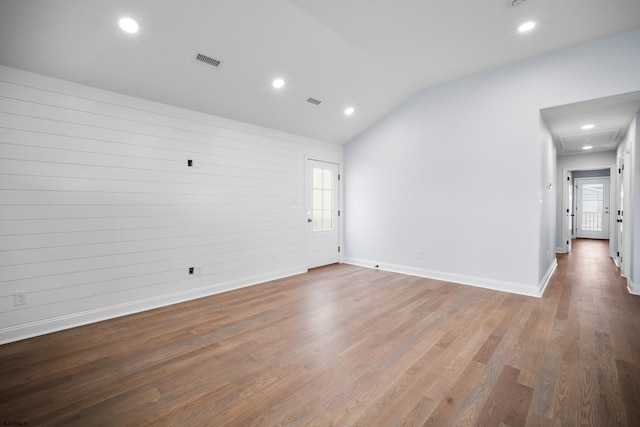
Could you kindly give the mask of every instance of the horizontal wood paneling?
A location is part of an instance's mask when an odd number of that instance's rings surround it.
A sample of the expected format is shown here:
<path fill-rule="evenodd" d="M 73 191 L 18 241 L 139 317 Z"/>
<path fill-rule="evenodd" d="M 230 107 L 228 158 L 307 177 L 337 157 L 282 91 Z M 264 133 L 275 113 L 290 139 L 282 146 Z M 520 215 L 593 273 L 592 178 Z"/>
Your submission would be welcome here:
<path fill-rule="evenodd" d="M 146 309 L 158 300 L 164 304 L 254 283 L 261 277 L 270 278 L 305 270 L 304 159 L 310 156 L 341 163 L 343 147 L 70 83 L 0 66 L 0 343 L 29 335 L 76 324 L 76 318 L 99 320 L 104 313 L 131 312 L 138 302 Z M 27 291 L 28 305 L 14 306 L 14 291 Z M 189 266 L 202 266 L 202 275 L 188 276 Z M 199 162 L 199 168 L 186 166 L 188 158 Z"/>
<path fill-rule="evenodd" d="M 122 230 L 164 228 L 180 228 L 184 230 L 189 230 L 202 227 L 212 227 L 229 232 L 248 231 L 259 229 L 287 228 L 290 221 L 299 219 L 297 215 L 270 214 L 266 213 L 261 215 L 244 215 L 233 218 L 226 218 L 223 226 L 214 218 L 205 215 L 188 217 L 182 216 L 148 217 L 127 217 L 62 219 L 35 219 L 28 221 L 21 220 L 11 221 L 7 220 L 0 222 L 0 236 L 5 236 L 39 234 L 47 234 L 109 230 Z M 256 220 L 259 216 L 261 220 L 258 224 Z"/>
<path fill-rule="evenodd" d="M 9 129 L 0 129 L 0 142 L 8 144 L 19 144 L 23 146 L 30 146 L 54 149 L 62 151 L 73 151 L 111 154 L 121 156 L 140 157 L 142 148 L 145 158 L 152 158 L 174 160 L 177 153 L 188 153 L 200 158 L 208 159 L 210 163 L 221 163 L 221 159 L 225 159 L 225 164 L 234 160 L 243 160 L 247 150 L 240 150 L 234 147 L 216 146 L 217 155 L 213 156 L 207 151 L 196 145 L 189 147 L 189 143 L 184 141 L 178 146 L 172 141 L 166 141 L 160 144 L 157 139 L 147 142 L 135 137 L 118 139 L 110 138 L 108 134 L 102 139 L 90 139 L 81 135 L 72 137 L 72 130 L 67 128 L 64 136 L 53 133 L 40 132 L 36 133 L 27 130 Z M 278 154 L 256 151 L 261 153 L 261 169 L 272 165 L 299 166 L 299 156 L 288 156 L 282 152 Z M 240 164 L 246 168 L 244 161 Z"/>
<path fill-rule="evenodd" d="M 56 148 L 45 148 L 2 143 L 2 158 L 9 160 L 26 160 L 34 162 L 44 162 L 58 164 L 72 164 L 87 165 L 110 168 L 120 168 L 144 171 L 164 171 L 176 173 L 186 173 L 187 159 L 195 157 L 187 154 L 169 160 L 154 158 L 150 158 L 141 152 L 137 156 L 129 155 L 94 153 L 77 150 L 63 150 Z M 264 173 L 266 179 L 288 179 L 290 175 L 300 173 L 300 167 L 287 167 L 282 164 L 270 165 L 259 158 L 244 162 L 239 159 L 229 158 L 209 162 L 205 159 L 199 159 L 201 166 L 198 170 L 205 175 L 223 175 L 241 177 L 261 177 Z"/>
<path fill-rule="evenodd" d="M 28 206 L 22 205 L 4 205 L 0 211 L 0 219 L 15 219 L 70 218 L 132 217 L 171 216 L 195 216 L 199 215 L 212 216 L 232 216 L 238 209 L 232 206 L 221 206 L 199 205 L 196 212 L 187 211 L 184 206 L 176 205 L 163 206 L 161 210 L 154 206 L 138 205 L 123 205 L 119 206 L 105 205 L 90 205 L 78 206 L 62 205 L 46 206 L 32 205 Z M 286 206 L 277 206 L 264 206 L 261 213 L 247 212 L 240 214 L 248 217 L 252 214 L 259 216 L 273 214 L 285 214 L 291 209 Z"/>

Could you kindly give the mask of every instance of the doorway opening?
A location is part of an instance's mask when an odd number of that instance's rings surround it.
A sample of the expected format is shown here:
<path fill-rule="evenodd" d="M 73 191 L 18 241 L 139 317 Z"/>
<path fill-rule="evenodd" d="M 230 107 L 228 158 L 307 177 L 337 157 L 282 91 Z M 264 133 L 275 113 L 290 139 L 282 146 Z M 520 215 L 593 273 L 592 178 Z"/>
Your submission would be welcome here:
<path fill-rule="evenodd" d="M 609 240 L 609 252 L 612 257 L 616 242 L 616 236 L 611 234 L 616 230 L 614 223 L 615 215 L 610 215 L 616 205 L 615 191 L 609 191 L 612 186 L 615 190 L 615 175 L 612 176 L 612 166 L 607 166 L 599 167 L 563 169 L 566 184 L 563 188 L 563 203 L 564 221 L 562 229 L 564 246 L 564 252 L 569 253 L 572 248 L 572 240 L 581 238 Z"/>
<path fill-rule="evenodd" d="M 307 248 L 307 269 L 313 268 L 340 262 L 341 254 L 340 242 L 341 238 L 340 192 L 340 168 L 339 164 L 311 159 L 306 160 L 306 196 L 307 236 L 306 240 Z"/>

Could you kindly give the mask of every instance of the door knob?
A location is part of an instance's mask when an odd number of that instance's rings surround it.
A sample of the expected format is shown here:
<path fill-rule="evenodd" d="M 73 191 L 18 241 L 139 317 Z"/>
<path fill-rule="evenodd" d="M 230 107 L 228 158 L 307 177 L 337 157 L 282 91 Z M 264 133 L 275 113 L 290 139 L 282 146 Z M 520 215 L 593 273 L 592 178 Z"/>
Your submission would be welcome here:
<path fill-rule="evenodd" d="M 307 222 L 308 221 L 310 224 L 313 220 L 310 218 L 308 218 Z"/>

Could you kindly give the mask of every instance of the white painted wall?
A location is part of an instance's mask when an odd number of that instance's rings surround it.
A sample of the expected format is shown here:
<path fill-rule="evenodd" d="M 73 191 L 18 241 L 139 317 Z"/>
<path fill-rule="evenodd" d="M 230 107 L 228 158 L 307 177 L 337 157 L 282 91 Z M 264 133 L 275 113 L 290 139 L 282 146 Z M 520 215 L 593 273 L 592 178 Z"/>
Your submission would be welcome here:
<path fill-rule="evenodd" d="M 550 151 L 541 149 L 540 109 L 639 90 L 640 30 L 634 30 L 530 59 L 421 91 L 345 146 L 345 261 L 456 281 L 534 295 L 538 294 L 545 278 L 542 271 L 549 245 L 543 242 L 555 227 L 555 217 L 539 205 L 546 173 L 554 168 L 547 155 Z M 424 260 L 416 259 L 416 250 L 423 250 Z"/>
<path fill-rule="evenodd" d="M 635 128 L 632 145 L 632 159 L 633 164 L 631 177 L 632 211 L 630 216 L 631 220 L 629 225 L 631 229 L 631 233 L 633 237 L 631 243 L 630 255 L 633 261 L 630 279 L 631 280 L 630 289 L 635 295 L 640 295 L 640 226 L 638 226 L 640 210 L 640 150 L 638 147 L 638 136 L 640 136 L 640 112 L 636 115 L 635 124 Z"/>
<path fill-rule="evenodd" d="M 557 209 L 556 200 L 556 194 L 560 188 L 558 178 L 556 174 L 557 152 L 555 144 L 544 118 L 540 114 L 540 143 L 539 147 L 540 169 L 539 181 L 540 195 L 540 220 L 539 254 L 538 258 L 539 262 L 538 276 L 542 286 L 546 286 L 551 275 L 557 265 L 555 245 L 556 231 L 556 226 L 555 217 Z"/>
<path fill-rule="evenodd" d="M 306 155 L 341 163 L 343 147 L 58 80 L 0 66 L 0 343 L 215 293 L 306 271 L 305 249 L 304 172 Z M 28 305 L 14 306 L 14 291 L 28 291 Z M 202 265 L 202 276 L 188 277 L 188 266 Z M 200 169 L 186 167 L 189 158 L 200 162 Z"/>
<path fill-rule="evenodd" d="M 559 156 L 557 162 L 557 180 L 564 185 L 563 170 L 581 170 L 611 168 L 615 173 L 616 169 L 616 151 L 608 151 L 606 152 L 597 152 L 563 156 Z M 555 217 L 557 231 L 555 240 L 556 250 L 561 251 L 564 247 L 563 243 L 562 228 L 564 223 L 565 211 L 563 205 L 563 196 L 560 184 L 556 196 L 556 203 L 558 207 Z M 611 176 L 610 189 L 615 192 L 615 176 Z M 610 247 L 615 247 L 615 235 L 612 240 Z M 609 210 L 613 212 L 613 207 Z"/>
<path fill-rule="evenodd" d="M 640 211 L 640 172 L 638 169 L 640 166 L 640 150 L 638 150 L 638 137 L 640 134 L 640 111 L 631 124 L 625 136 L 625 138 L 618 147 L 616 159 L 618 162 L 624 152 L 628 150 L 630 163 L 625 164 L 625 174 L 629 174 L 629 181 L 631 188 L 625 188 L 624 227 L 629 230 L 629 234 L 632 238 L 624 246 L 624 252 L 627 261 L 624 261 L 624 274 L 626 275 L 630 292 L 640 296 L 640 228 L 638 225 L 638 214 Z"/>

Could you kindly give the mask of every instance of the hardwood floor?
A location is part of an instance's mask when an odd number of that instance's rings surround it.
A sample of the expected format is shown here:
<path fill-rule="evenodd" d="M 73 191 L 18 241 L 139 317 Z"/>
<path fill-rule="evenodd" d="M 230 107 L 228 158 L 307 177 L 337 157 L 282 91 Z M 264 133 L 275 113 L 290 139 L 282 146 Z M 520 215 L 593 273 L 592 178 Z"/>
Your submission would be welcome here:
<path fill-rule="evenodd" d="M 539 299 L 345 265 L 328 266 L 301 275 L 177 305 L 0 346 L 0 423 L 18 421 L 28 425 L 101 426 L 129 425 L 186 426 L 360 425 L 365 426 L 417 425 L 540 426 L 631 426 L 640 423 L 640 297 L 630 296 L 602 241 L 578 240 L 571 255 L 558 255 L 559 266 L 543 298 Z"/>

